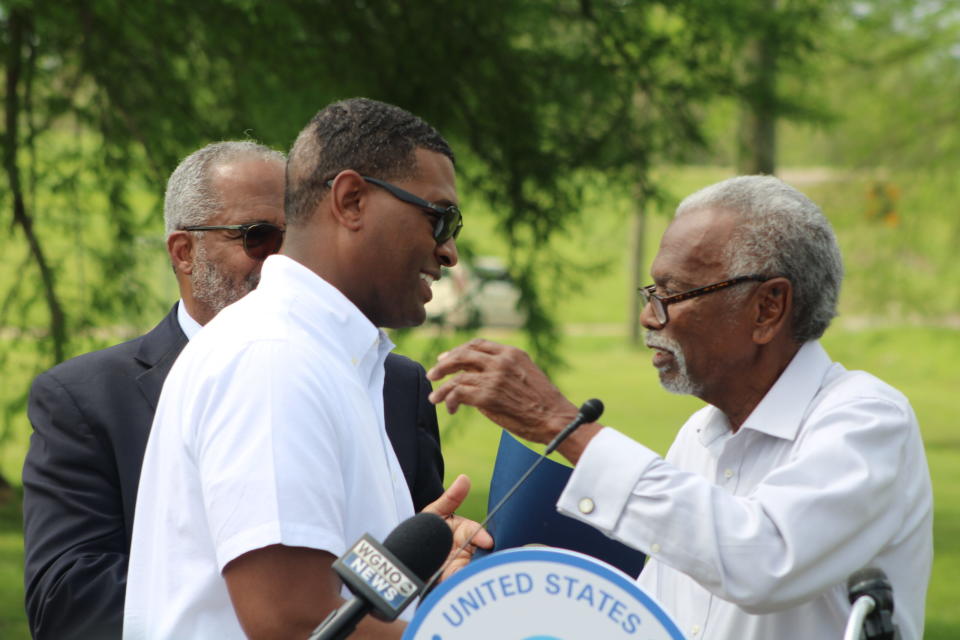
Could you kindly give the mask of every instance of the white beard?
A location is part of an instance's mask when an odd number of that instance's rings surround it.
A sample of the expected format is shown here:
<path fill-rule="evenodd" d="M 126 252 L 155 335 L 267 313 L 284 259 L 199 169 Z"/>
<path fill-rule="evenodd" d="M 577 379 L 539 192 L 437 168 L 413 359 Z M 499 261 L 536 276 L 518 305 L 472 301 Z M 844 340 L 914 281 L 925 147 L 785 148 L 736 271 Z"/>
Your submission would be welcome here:
<path fill-rule="evenodd" d="M 683 349 L 677 341 L 652 332 L 646 332 L 646 343 L 648 347 L 660 348 L 669 352 L 673 355 L 675 367 L 658 367 L 660 381 L 665 390 L 674 394 L 698 396 L 702 389 L 702 385 L 690 377 Z"/>
<path fill-rule="evenodd" d="M 192 292 L 195 299 L 210 308 L 215 315 L 227 306 L 238 300 L 254 289 L 259 282 L 259 272 L 251 273 L 248 277 L 238 281 L 231 278 L 215 263 L 208 259 L 203 242 L 197 243 L 197 249 L 193 273 L 191 278 Z"/>

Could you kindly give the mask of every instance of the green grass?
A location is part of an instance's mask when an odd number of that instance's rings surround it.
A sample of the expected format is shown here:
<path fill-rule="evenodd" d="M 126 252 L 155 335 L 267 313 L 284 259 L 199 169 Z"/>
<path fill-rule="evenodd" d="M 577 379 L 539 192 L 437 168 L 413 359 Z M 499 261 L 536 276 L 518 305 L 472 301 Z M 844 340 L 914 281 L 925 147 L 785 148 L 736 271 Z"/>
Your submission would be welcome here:
<path fill-rule="evenodd" d="M 960 331 L 935 326 L 956 318 L 960 295 L 957 261 L 952 258 L 960 231 L 951 199 L 939 197 L 942 185 L 894 177 L 898 184 L 907 184 L 900 206 L 903 227 L 897 231 L 871 224 L 864 216 L 868 177 L 796 185 L 820 203 L 836 228 L 849 270 L 841 300 L 841 319 L 823 341 L 833 357 L 850 368 L 865 369 L 901 389 L 914 403 L 926 444 L 935 494 L 935 561 L 927 603 L 927 639 L 938 640 L 960 638 L 960 613 L 954 605 L 960 595 L 954 576 L 960 571 L 960 432 L 956 428 L 957 410 L 956 391 L 960 386 Z M 633 350 L 624 343 L 628 290 L 625 222 L 634 206 L 627 197 L 609 193 L 586 209 L 580 222 L 542 249 L 566 256 L 587 256 L 608 264 L 608 270 L 583 282 L 579 292 L 555 303 L 556 318 L 566 330 L 561 355 L 570 366 L 556 373 L 555 383 L 576 402 L 596 396 L 606 403 L 605 421 L 660 452 L 665 452 L 677 429 L 700 402 L 661 391 L 645 349 Z M 440 409 L 448 481 L 460 472 L 470 475 L 475 486 L 462 512 L 478 520 L 486 511 L 487 488 L 500 430 L 468 407 L 452 418 Z M 22 566 L 19 503 L 15 496 L 0 503 L 0 638 L 28 638 L 23 610 Z M 0 402 L 22 396 L 36 371 L 50 364 L 35 357 L 29 334 L 11 339 L 0 333 L 8 357 L 0 362 Z M 0 439 L 0 474 L 18 482 L 29 431 L 21 406 L 11 418 L 9 431 Z M 173 279 L 163 261 L 161 245 L 146 241 L 139 269 L 155 274 L 158 319 L 175 296 Z M 494 232 L 496 224 L 480 205 L 471 205 L 466 236 L 474 239 L 476 254 L 506 255 Z M 720 168 L 687 168 L 664 173 L 664 184 L 676 198 L 731 174 Z M 67 272 L 68 288 L 84 300 L 83 271 L 76 250 L 66 243 L 53 259 Z M 153 326 L 112 328 L 93 335 L 74 336 L 78 351 L 110 343 Z M 644 261 L 649 265 L 669 216 L 654 207 L 649 211 Z M 429 330 L 416 330 L 400 339 L 400 351 L 427 363 L 420 355 L 428 350 Z M 883 303 L 894 301 L 914 305 L 923 316 L 904 322 Z M 19 277 L 20 258 L 0 266 L 0 284 Z M 483 331 L 484 336 L 525 345 L 519 334 Z"/>

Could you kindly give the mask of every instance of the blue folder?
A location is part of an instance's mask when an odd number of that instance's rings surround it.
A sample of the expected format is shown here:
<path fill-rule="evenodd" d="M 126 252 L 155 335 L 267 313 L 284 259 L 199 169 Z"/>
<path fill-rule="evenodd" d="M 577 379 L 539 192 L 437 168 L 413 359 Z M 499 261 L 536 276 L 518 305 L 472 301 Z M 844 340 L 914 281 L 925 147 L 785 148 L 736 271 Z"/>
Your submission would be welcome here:
<path fill-rule="evenodd" d="M 608 537 L 593 527 L 557 512 L 556 503 L 572 472 L 571 468 L 546 458 L 486 526 L 496 542 L 493 551 L 530 545 L 543 545 L 568 549 L 584 553 L 613 565 L 632 577 L 636 577 L 642 568 L 645 556 L 640 552 Z M 540 455 L 504 431 L 502 435 L 490 485 L 488 512 L 495 506 Z M 486 553 L 477 553 L 477 558 Z"/>

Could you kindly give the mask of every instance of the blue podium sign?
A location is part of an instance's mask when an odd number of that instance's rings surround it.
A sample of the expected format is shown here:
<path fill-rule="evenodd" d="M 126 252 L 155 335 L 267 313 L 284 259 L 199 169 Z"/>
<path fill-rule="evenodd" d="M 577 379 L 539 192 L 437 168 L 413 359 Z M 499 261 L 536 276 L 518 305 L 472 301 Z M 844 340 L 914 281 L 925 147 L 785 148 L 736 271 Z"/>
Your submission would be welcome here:
<path fill-rule="evenodd" d="M 422 603 L 404 635 L 404 640 L 487 640 L 494 638 L 505 640 L 621 640 L 685 640 L 683 635 L 668 614 L 627 575 L 609 565 L 577 552 L 548 548 L 524 548 L 498 552 L 473 562 L 436 588 Z"/>

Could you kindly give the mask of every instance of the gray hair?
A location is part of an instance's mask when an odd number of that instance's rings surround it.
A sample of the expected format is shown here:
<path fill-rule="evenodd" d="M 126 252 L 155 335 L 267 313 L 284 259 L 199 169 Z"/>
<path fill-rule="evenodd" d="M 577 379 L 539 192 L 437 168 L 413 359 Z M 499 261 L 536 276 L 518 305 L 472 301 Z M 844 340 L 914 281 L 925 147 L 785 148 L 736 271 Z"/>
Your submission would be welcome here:
<path fill-rule="evenodd" d="M 837 305 L 843 274 L 843 266 L 839 248 L 833 229 L 819 207 L 799 191 L 773 176 L 742 176 L 729 179 L 705 188 L 685 198 L 678 207 L 676 216 L 706 209 L 719 209 L 736 215 L 739 221 L 724 255 L 730 277 L 757 274 L 769 277 L 781 276 L 790 280 L 793 288 L 792 338 L 800 344 L 820 337 L 837 314 Z"/>
<path fill-rule="evenodd" d="M 259 160 L 285 162 L 285 156 L 279 152 L 252 141 L 224 141 L 210 144 L 192 153 L 181 162 L 168 179 L 164 203 L 164 215 L 166 235 L 186 226 L 205 224 L 222 207 L 219 196 L 210 184 L 210 176 L 213 170 L 228 163 L 244 160 Z"/>

